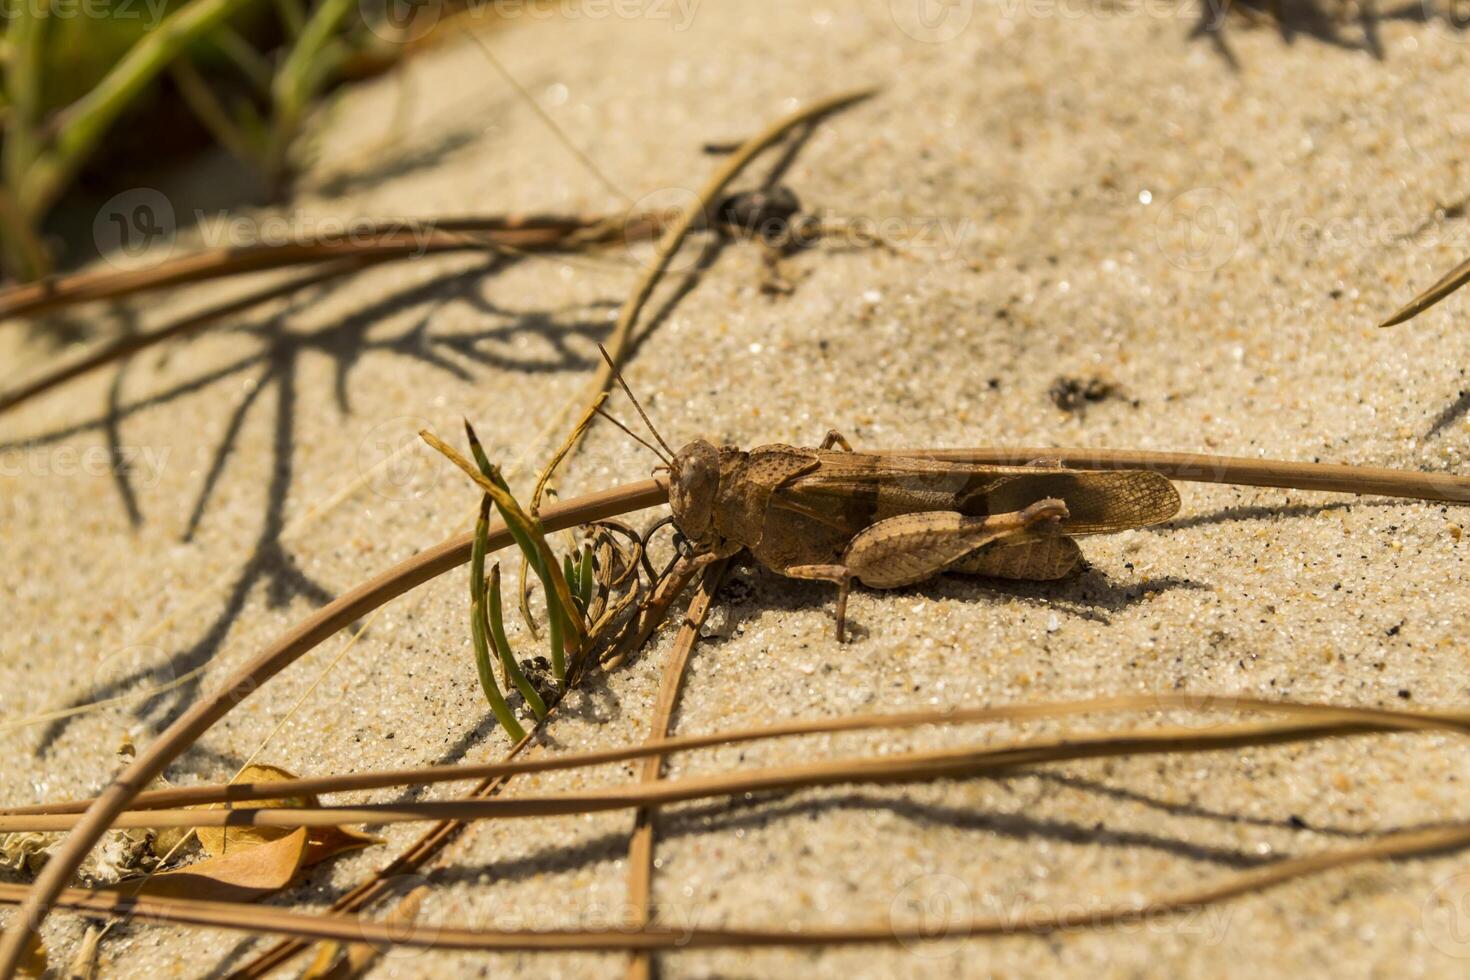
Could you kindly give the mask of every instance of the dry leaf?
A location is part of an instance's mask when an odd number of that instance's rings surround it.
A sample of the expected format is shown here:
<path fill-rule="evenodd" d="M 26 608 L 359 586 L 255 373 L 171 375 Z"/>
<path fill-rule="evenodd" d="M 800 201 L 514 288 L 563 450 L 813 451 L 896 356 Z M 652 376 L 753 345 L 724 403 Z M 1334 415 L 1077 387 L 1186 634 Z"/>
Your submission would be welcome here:
<path fill-rule="evenodd" d="M 51 849 L 60 841 L 59 835 L 28 832 L 16 832 L 0 836 L 0 870 L 29 878 L 38 874 L 49 858 Z"/>
<path fill-rule="evenodd" d="M 196 833 L 204 849 L 212 856 L 220 856 L 240 847 L 251 847 L 277 840 L 291 832 L 289 828 L 273 827 L 236 826 L 232 827 L 198 827 Z M 302 867 L 311 866 L 340 853 L 380 842 L 380 838 L 343 827 L 310 828 L 306 853 L 302 861 Z M 261 764 L 253 764 L 244 768 L 234 781 L 238 783 L 267 783 L 298 778 L 294 774 L 279 767 Z M 253 807 L 288 808 L 317 807 L 321 803 L 315 796 L 250 801 L 239 805 Z M 205 808 L 231 807 L 229 804 L 212 804 Z"/>
<path fill-rule="evenodd" d="M 235 827 L 199 827 L 195 832 L 202 846 L 212 856 L 219 856 L 236 847 L 255 846 L 279 839 L 291 832 L 289 828 L 239 826 Z M 273 782 L 297 778 L 292 773 L 278 767 L 261 764 L 252 764 L 245 767 L 232 782 L 241 783 Z M 249 801 L 247 806 L 269 808 L 293 808 L 317 805 L 317 800 L 298 797 Z M 231 804 L 209 804 L 204 809 L 234 808 Z"/>
<path fill-rule="evenodd" d="M 380 838 L 339 826 L 303 828 L 234 826 L 195 828 L 195 833 L 209 857 L 196 863 L 150 877 L 136 893 L 150 896 L 238 901 L 250 901 L 290 886 L 300 870 L 342 853 L 380 842 Z M 271 765 L 253 764 L 243 769 L 235 781 L 245 783 L 266 783 L 297 778 L 291 772 Z M 239 806 L 281 808 L 319 807 L 319 800 L 313 796 L 243 802 Z M 160 848 L 173 847 L 181 838 L 176 835 L 169 840 L 160 836 L 155 845 Z M 229 804 L 211 804 L 201 809 L 234 808 Z"/>
<path fill-rule="evenodd" d="M 225 901 L 251 901 L 285 888 L 291 884 L 301 867 L 308 849 L 308 828 L 297 828 L 278 839 L 261 845 L 236 847 L 227 854 L 209 858 L 186 867 L 154 875 L 143 882 L 140 890 L 135 882 L 125 882 L 114 888 L 126 894 L 140 894 L 144 896 Z"/>

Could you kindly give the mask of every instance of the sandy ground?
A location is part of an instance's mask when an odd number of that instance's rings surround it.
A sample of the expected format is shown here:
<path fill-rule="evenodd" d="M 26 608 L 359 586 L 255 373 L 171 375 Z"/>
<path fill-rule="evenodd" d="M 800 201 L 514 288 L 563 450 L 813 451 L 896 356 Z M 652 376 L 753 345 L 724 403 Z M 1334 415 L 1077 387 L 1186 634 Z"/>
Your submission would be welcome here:
<path fill-rule="evenodd" d="M 1366 32 L 1329 16 L 1287 34 L 1232 18 L 1223 35 L 1190 38 L 1195 14 L 1151 5 L 936 3 L 927 29 L 906 3 L 704 2 L 520 23 L 492 39 L 501 58 L 631 199 L 667 202 L 718 166 L 701 145 L 741 138 L 802 103 L 852 86 L 883 84 L 882 96 L 821 124 L 784 175 L 810 209 L 914 238 L 911 258 L 824 242 L 790 260 L 793 296 L 763 296 L 757 250 L 731 244 L 640 346 L 627 374 L 670 439 L 813 443 L 832 425 L 864 447 L 1024 444 L 1157 448 L 1458 471 L 1469 440 L 1463 298 L 1390 332 L 1372 323 L 1470 251 L 1463 87 L 1470 42 L 1406 8 Z M 72 385 L 0 419 L 0 518 L 4 531 L 0 799 L 28 802 L 95 792 L 125 731 L 141 745 L 173 714 L 331 596 L 466 525 L 476 498 L 464 482 L 411 442 L 422 424 L 451 436 L 467 414 L 525 489 L 554 410 L 578 392 L 638 268 L 623 261 L 525 261 L 491 275 L 485 258 L 446 257 L 395 264 L 269 308 Z M 679 733 L 867 711 L 1155 692 L 1226 692 L 1368 705 L 1463 706 L 1470 700 L 1463 510 L 1375 499 L 1183 485 L 1184 512 L 1165 527 L 1088 541 L 1086 573 L 1056 586 L 992 587 L 958 578 L 852 600 L 855 644 L 831 642 L 832 590 L 741 570 L 697 651 L 675 726 Z M 1268 858 L 1349 844 L 1370 832 L 1465 816 L 1467 750 L 1433 735 L 1193 757 L 1061 766 L 1010 779 L 889 789 L 851 788 L 671 808 L 660 829 L 655 899 L 665 923 L 772 927 L 880 923 L 922 901 L 978 913 L 1098 906 L 1218 881 Z M 1291 975 L 1462 976 L 1470 960 L 1465 854 L 1337 872 L 1183 918 L 1128 928 L 902 948 L 663 956 L 665 976 Z M 246 215 L 246 234 L 274 214 L 309 232 L 327 218 L 614 209 L 619 202 L 565 151 L 468 44 L 450 44 L 345 95 L 319 120 L 314 159 L 291 206 Z M 307 697 L 259 757 L 306 775 L 499 756 L 471 663 L 460 573 L 392 602 L 312 693 L 346 636 L 324 645 L 236 709 L 169 773 L 179 783 L 226 777 Z M 509 927 L 610 925 L 625 908 L 627 813 L 478 826 L 435 864 L 423 922 Z M 670 633 L 639 659 L 575 695 L 548 735 L 563 750 L 642 739 Z M 130 926 L 104 944 L 111 975 L 193 976 L 240 962 L 252 944 L 232 934 Z M 622 968 L 616 956 L 481 956 L 393 950 L 374 976 L 605 976 Z M 1018 735 L 1001 729 L 819 739 L 679 757 L 671 774 Z M 652 459 L 609 427 L 597 430 L 567 473 L 567 494 L 645 477 Z M 201 308 L 240 286 L 211 286 L 85 316 L 87 343 Z M 318 870 L 283 902 L 319 909 L 418 834 L 403 824 L 384 831 L 388 843 Z M 58 707 L 144 688 L 197 671 L 171 693 L 48 724 L 12 724 Z M 1057 376 L 1106 379 L 1123 394 L 1068 416 L 1047 395 Z M 36 370 L 58 352 L 34 330 L 0 329 L 8 377 Z M 632 768 L 516 781 L 518 794 L 625 780 Z M 185 249 L 201 239 L 185 184 L 163 189 Z M 45 931 L 63 962 L 82 928 L 61 915 Z"/>

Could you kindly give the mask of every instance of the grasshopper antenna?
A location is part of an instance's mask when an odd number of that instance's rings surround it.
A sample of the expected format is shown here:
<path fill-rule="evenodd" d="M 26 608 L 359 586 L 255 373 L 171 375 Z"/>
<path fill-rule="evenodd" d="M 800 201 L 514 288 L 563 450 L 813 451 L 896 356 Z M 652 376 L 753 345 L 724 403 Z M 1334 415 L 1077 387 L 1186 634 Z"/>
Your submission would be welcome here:
<path fill-rule="evenodd" d="M 668 445 L 653 424 L 626 382 L 604 346 L 598 343 L 599 351 L 620 386 L 628 396 L 634 407 L 659 444 L 665 451 L 670 459 L 678 455 Z"/>
<path fill-rule="evenodd" d="M 670 460 L 657 448 L 635 433 L 627 426 L 600 407 L 595 408 L 596 413 L 615 425 L 633 439 L 655 454 L 665 466 L 670 465 Z"/>

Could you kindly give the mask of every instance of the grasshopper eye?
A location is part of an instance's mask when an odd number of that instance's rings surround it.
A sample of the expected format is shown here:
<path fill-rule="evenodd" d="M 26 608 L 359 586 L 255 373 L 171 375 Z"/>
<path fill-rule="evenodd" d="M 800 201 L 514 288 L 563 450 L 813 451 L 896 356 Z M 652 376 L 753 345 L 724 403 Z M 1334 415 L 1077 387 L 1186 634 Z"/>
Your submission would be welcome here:
<path fill-rule="evenodd" d="M 715 501 L 719 488 L 719 452 L 706 442 L 696 440 L 677 454 L 670 468 L 671 477 L 669 490 L 670 506 L 679 527 L 690 540 L 701 540 L 711 526 Z"/>

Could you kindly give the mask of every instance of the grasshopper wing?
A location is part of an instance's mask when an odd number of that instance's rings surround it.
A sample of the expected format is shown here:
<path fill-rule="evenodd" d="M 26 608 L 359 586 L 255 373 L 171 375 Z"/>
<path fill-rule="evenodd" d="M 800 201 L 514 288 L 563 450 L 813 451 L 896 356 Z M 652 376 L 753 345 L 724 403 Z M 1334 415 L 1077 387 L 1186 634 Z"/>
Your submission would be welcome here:
<path fill-rule="evenodd" d="M 1012 470 L 1013 476 L 984 490 L 984 506 L 990 514 L 1022 509 L 1037 500 L 1052 497 L 1064 500 L 1071 515 L 1064 524 L 1066 534 L 1088 534 L 1112 532 L 1156 524 L 1171 518 L 1179 511 L 1180 498 L 1173 484 L 1161 474 L 1144 470 L 1121 470 L 1113 471 L 1031 467 Z"/>

